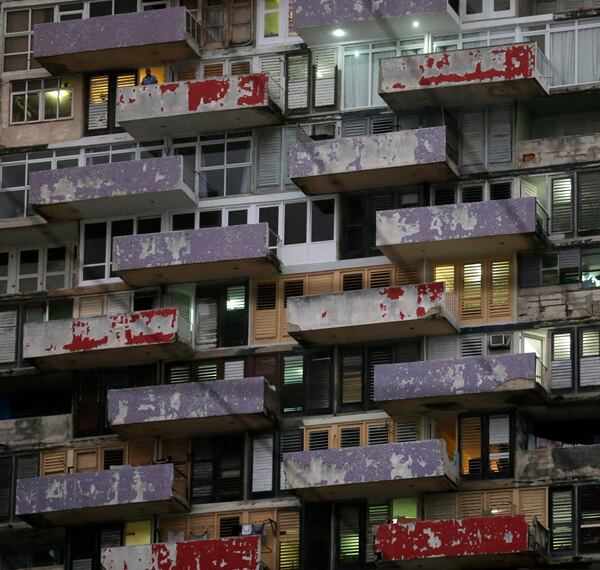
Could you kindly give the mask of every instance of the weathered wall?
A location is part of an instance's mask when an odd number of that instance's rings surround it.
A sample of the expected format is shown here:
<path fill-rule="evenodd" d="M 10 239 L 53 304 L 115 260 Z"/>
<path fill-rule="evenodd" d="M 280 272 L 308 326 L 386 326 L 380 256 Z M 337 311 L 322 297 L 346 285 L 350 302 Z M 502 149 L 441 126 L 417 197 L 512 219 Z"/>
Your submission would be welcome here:
<path fill-rule="evenodd" d="M 288 453 L 283 454 L 283 464 L 288 489 L 300 489 L 341 485 L 434 477 L 442 477 L 448 475 L 445 446 L 443 440 L 427 440 L 407 443 L 395 443 L 361 447 L 357 447 Z"/>
<path fill-rule="evenodd" d="M 72 436 L 72 418 L 71 414 L 60 414 L 62 415 L 44 416 L 5 420 L 0 421 L 0 445 L 6 445 L 12 448 L 21 447 L 33 447 L 64 443 L 70 440 Z"/>
<path fill-rule="evenodd" d="M 600 160 L 600 135 L 565 136 L 541 139 L 523 140 L 517 144 L 517 159 L 519 168 L 536 168 L 551 167 L 564 164 L 577 164 Z"/>
<path fill-rule="evenodd" d="M 116 548 L 107 548 L 102 550 L 101 563 L 104 570 L 211 570 L 215 569 L 226 570 L 257 570 L 260 559 L 260 537 L 255 535 L 209 540 L 204 540 L 175 543 L 164 543 Z"/>
<path fill-rule="evenodd" d="M 565 483 L 573 481 L 593 481 L 597 482 L 600 477 L 600 444 L 598 445 L 588 445 L 573 447 L 551 448 L 517 452 L 515 459 L 515 480 L 526 482 L 528 481 L 558 483 Z"/>
<path fill-rule="evenodd" d="M 225 380 L 116 390 L 108 391 L 108 411 L 109 421 L 112 426 L 159 421 L 173 421 L 196 418 L 206 418 L 239 414 L 260 414 L 267 411 L 269 386 L 263 377 L 235 380 Z"/>
<path fill-rule="evenodd" d="M 290 149 L 290 179 L 350 172 L 447 162 L 446 141 L 446 127 L 430 127 L 382 134 L 353 137 L 345 137 L 337 139 L 320 141 L 308 141 L 296 144 Z"/>
<path fill-rule="evenodd" d="M 376 223 L 376 242 L 378 246 L 405 244 L 518 234 L 532 233 L 536 232 L 536 198 L 518 198 L 514 199 L 404 209 L 398 210 L 385 210 L 377 212 Z"/>
<path fill-rule="evenodd" d="M 174 468 L 172 464 L 163 464 L 140 467 L 124 467 L 119 469 L 63 475 L 18 479 L 16 494 L 16 515 L 24 515 L 65 511 L 115 505 L 169 500 L 174 497 L 173 485 L 174 477 Z"/>
<path fill-rule="evenodd" d="M 114 241 L 114 267 L 116 271 L 124 271 L 155 267 L 163 267 L 260 258 L 268 259 L 271 255 L 269 248 L 269 229 L 267 223 L 167 232 L 157 234 L 145 234 L 117 237 Z"/>
<path fill-rule="evenodd" d="M 43 205 L 94 199 L 99 198 L 112 198 L 135 194 L 145 194 L 172 191 L 183 187 L 183 156 L 169 156 L 167 157 L 94 165 L 32 173 L 30 180 L 29 203 Z"/>
<path fill-rule="evenodd" d="M 600 316 L 600 289 L 582 289 L 580 285 L 557 285 L 544 287 L 528 288 L 520 288 L 518 294 L 518 318 L 519 322 L 557 321 L 572 320 L 574 324 L 577 321 L 583 321 Z"/>
<path fill-rule="evenodd" d="M 178 340 L 179 319 L 177 309 L 154 309 L 134 313 L 110 315 L 86 318 L 58 320 L 41 323 L 25 323 L 23 337 L 24 341 L 23 358 L 36 358 L 71 353 L 174 342 Z"/>
<path fill-rule="evenodd" d="M 525 552 L 529 551 L 528 540 L 528 526 L 524 515 L 514 515 L 510 516 L 474 517 L 459 519 L 428 521 L 416 521 L 409 523 L 397 523 L 380 525 L 377 529 L 375 539 L 375 550 L 381 554 L 383 561 L 466 556 L 474 556 L 486 554 L 503 554 Z"/>
<path fill-rule="evenodd" d="M 374 401 L 383 401 L 453 395 L 458 394 L 472 394 L 521 389 L 532 389 L 536 384 L 536 354 L 529 354 L 509 354 L 496 357 L 466 358 L 380 365 L 375 367 L 374 388 Z"/>

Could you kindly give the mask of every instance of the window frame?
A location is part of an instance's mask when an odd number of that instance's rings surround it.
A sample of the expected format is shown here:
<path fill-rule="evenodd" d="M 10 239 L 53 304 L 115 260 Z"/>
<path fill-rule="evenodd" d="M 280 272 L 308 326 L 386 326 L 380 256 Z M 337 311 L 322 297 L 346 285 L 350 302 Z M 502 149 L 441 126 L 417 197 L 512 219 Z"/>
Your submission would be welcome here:
<path fill-rule="evenodd" d="M 35 80 L 24 80 L 26 87 L 24 91 L 14 91 L 14 85 L 19 81 L 10 81 L 9 125 L 21 125 L 35 123 L 42 123 L 56 121 L 73 120 L 73 103 L 74 95 L 72 85 L 70 88 L 66 83 L 64 90 L 70 92 L 71 101 L 69 114 L 66 116 L 57 116 L 53 118 L 45 118 L 46 107 L 45 102 L 45 94 L 48 92 L 57 92 L 59 98 L 62 90 L 61 85 L 64 78 L 61 76 L 46 78 Z M 38 109 L 38 119 L 32 120 L 27 120 L 27 113 L 25 110 L 25 120 L 21 121 L 14 121 L 13 116 L 15 101 L 15 97 L 25 95 L 25 109 L 27 109 L 29 96 L 30 92 L 39 94 Z M 29 82 L 36 81 L 42 82 L 40 88 L 36 89 L 29 89 Z M 46 88 L 45 83 L 49 80 L 56 80 L 58 83 L 58 90 L 55 86 Z M 58 105 L 56 113 L 60 113 Z"/>

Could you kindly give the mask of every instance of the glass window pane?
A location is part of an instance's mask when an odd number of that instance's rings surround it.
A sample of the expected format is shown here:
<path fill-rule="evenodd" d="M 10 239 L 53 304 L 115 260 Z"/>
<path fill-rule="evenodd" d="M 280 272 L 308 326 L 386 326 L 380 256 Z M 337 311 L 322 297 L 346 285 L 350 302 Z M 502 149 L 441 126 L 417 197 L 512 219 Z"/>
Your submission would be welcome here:
<path fill-rule="evenodd" d="M 102 263 L 105 261 L 106 247 L 106 223 L 102 222 L 100 223 L 86 224 L 84 227 L 84 252 L 83 260 L 84 264 Z"/>
<path fill-rule="evenodd" d="M 269 236 L 269 246 L 274 248 L 277 244 L 279 209 L 278 205 L 271 207 L 264 207 L 259 210 L 259 222 L 263 223 L 263 221 L 267 223 L 271 232 Z"/>
<path fill-rule="evenodd" d="M 58 90 L 53 90 L 49 91 L 44 91 L 44 119 L 47 120 L 57 118 L 58 114 Z"/>
<path fill-rule="evenodd" d="M 47 263 L 46 272 L 64 272 L 66 268 L 66 247 L 56 247 L 54 248 L 49 248 L 47 252 Z"/>
<path fill-rule="evenodd" d="M 10 33 L 28 31 L 29 29 L 29 10 L 20 10 L 16 11 L 7 12 L 6 17 L 6 32 Z"/>
<path fill-rule="evenodd" d="M 25 211 L 25 190 L 20 191 L 0 192 L 0 218 L 10 218 L 23 216 Z"/>
<path fill-rule="evenodd" d="M 299 203 L 293 203 L 285 204 L 285 221 L 284 244 L 287 245 L 306 243 L 307 223 L 307 202 L 301 202 Z"/>
<path fill-rule="evenodd" d="M 228 196 L 232 195 L 245 194 L 250 192 L 251 176 L 251 167 L 228 168 L 226 172 L 227 180 L 226 193 Z"/>
<path fill-rule="evenodd" d="M 481 14 L 483 11 L 483 0 L 466 0 L 466 14 Z"/>
<path fill-rule="evenodd" d="M 231 164 L 246 163 L 251 161 L 250 148 L 251 148 L 250 141 L 237 141 L 233 142 L 229 142 L 227 145 L 227 164 Z"/>
<path fill-rule="evenodd" d="M 582 276 L 581 278 L 583 287 L 587 288 L 600 287 L 600 251 L 594 250 L 590 252 L 582 255 Z"/>
<path fill-rule="evenodd" d="M 221 143 L 222 144 L 215 144 L 205 145 L 201 147 L 201 167 L 211 167 L 223 165 L 225 161 L 225 145 Z"/>
<path fill-rule="evenodd" d="M 332 198 L 327 200 L 317 200 L 312 202 L 312 216 L 311 241 L 316 242 L 334 240 L 334 228 L 335 202 Z"/>
<path fill-rule="evenodd" d="M 195 213 L 184 213 L 182 214 L 177 214 L 173 215 L 172 220 L 172 227 L 173 231 L 194 229 L 195 225 Z"/>
<path fill-rule="evenodd" d="M 161 217 L 156 217 L 154 218 L 150 218 L 142 219 L 138 220 L 137 233 L 139 234 L 160 233 L 161 229 Z"/>
<path fill-rule="evenodd" d="M 199 177 L 200 187 L 200 197 L 212 197 L 223 196 L 225 192 L 225 172 L 221 169 L 216 170 L 212 170 L 201 172 Z"/>
<path fill-rule="evenodd" d="M 22 275 L 34 274 L 38 272 L 39 255 L 38 250 L 28 250 L 20 252 L 19 265 L 19 274 Z"/>
<path fill-rule="evenodd" d="M 247 210 L 243 209 L 244 210 L 234 210 L 228 212 L 228 225 L 230 226 L 247 224 Z"/>
<path fill-rule="evenodd" d="M 112 15 L 112 8 L 113 0 L 104 0 L 90 3 L 89 11 L 90 13 L 90 17 L 98 17 L 103 16 Z"/>
<path fill-rule="evenodd" d="M 357 50 L 353 53 L 345 56 L 344 79 L 344 108 L 355 108 L 368 106 L 369 90 L 369 54 L 360 54 Z"/>
<path fill-rule="evenodd" d="M 222 225 L 221 216 L 221 210 L 216 210 L 214 211 L 200 212 L 200 228 L 219 227 Z"/>
<path fill-rule="evenodd" d="M 27 99 L 27 104 L 26 121 L 36 121 L 40 119 L 39 115 L 40 93 L 38 92 L 34 93 L 29 93 Z"/>
<path fill-rule="evenodd" d="M 482 469 L 481 436 L 481 418 L 477 417 L 460 418 L 460 436 L 459 449 L 461 457 L 461 474 L 468 475 L 474 476 L 481 475 Z"/>
<path fill-rule="evenodd" d="M 3 166 L 2 171 L 2 176 L 1 187 L 6 188 L 23 187 L 26 183 L 25 172 L 26 174 L 26 168 L 24 164 L 17 165 Z"/>
<path fill-rule="evenodd" d="M 264 37 L 277 37 L 279 34 L 279 12 L 271 12 L 264 15 Z"/>
<path fill-rule="evenodd" d="M 21 94 L 19 95 L 13 95 L 12 100 L 12 109 L 11 122 L 21 122 L 25 121 L 25 114 L 26 94 Z"/>

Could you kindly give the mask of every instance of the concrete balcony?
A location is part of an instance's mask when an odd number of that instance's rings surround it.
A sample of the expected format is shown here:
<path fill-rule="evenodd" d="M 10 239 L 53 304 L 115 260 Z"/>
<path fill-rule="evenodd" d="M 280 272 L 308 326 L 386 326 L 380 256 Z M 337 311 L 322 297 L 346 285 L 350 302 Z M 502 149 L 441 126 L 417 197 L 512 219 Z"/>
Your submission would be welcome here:
<path fill-rule="evenodd" d="M 459 19 L 446 0 L 387 0 L 352 2 L 345 0 L 330 0 L 326 2 L 319 0 L 293 0 L 291 5 L 293 28 L 308 46 L 346 41 L 353 41 L 405 37 L 409 37 L 415 33 L 413 22 L 417 20 L 421 29 L 434 33 L 445 33 L 457 32 L 459 25 Z M 341 35 L 331 34 L 334 29 L 344 30 Z"/>
<path fill-rule="evenodd" d="M 211 434 L 226 432 L 267 429 L 273 426 L 279 409 L 278 392 L 262 377 L 235 380 L 223 380 L 115 390 L 108 391 L 108 411 L 109 423 L 113 431 L 126 438 L 146 437 L 150 434 L 168 436 L 183 436 Z"/>
<path fill-rule="evenodd" d="M 187 509 L 186 482 L 172 464 L 162 464 L 138 467 L 124 466 L 117 469 L 89 472 L 18 479 L 16 493 L 16 516 L 35 526 L 55 525 L 56 526 L 151 516 L 185 511 Z"/>
<path fill-rule="evenodd" d="M 447 127 L 441 126 L 379 134 L 319 141 L 308 139 L 292 147 L 290 151 L 290 177 L 307 195 L 337 193 L 427 182 L 445 181 L 457 175 L 456 157 L 447 139 Z"/>
<path fill-rule="evenodd" d="M 199 134 L 236 129 L 246 129 L 278 124 L 281 120 L 281 111 L 275 100 L 281 100 L 280 88 L 267 73 L 226 77 L 124 88 L 117 90 L 117 122 L 128 132 L 137 139 L 152 138 L 157 136 Z"/>
<path fill-rule="evenodd" d="M 544 403 L 547 392 L 547 379 L 545 369 L 534 353 L 522 354 L 509 354 L 496 357 L 478 357 L 379 365 L 375 367 L 374 384 L 374 400 L 391 415 L 407 413 L 428 412 L 438 409 L 463 409 L 474 410 L 510 405 L 524 406 Z"/>
<path fill-rule="evenodd" d="M 25 323 L 23 335 L 23 358 L 32 361 L 38 369 L 45 371 L 58 371 L 68 369 L 130 365 L 138 363 L 189 358 L 193 353 L 190 323 L 180 315 L 179 310 L 175 308 L 165 308 L 122 314 L 104 315 L 95 317 L 58 320 L 40 323 Z"/>
<path fill-rule="evenodd" d="M 383 254 L 398 263 L 414 264 L 425 258 L 440 260 L 457 260 L 465 257 L 488 256 L 507 256 L 519 251 L 538 247 L 548 233 L 548 216 L 534 198 L 518 198 L 502 200 L 379 211 L 376 220 L 376 244 Z"/>
<path fill-rule="evenodd" d="M 53 74 L 71 73 L 123 68 L 128 69 L 145 67 L 156 64 L 197 58 L 200 54 L 198 43 L 198 24 L 184 7 L 163 9 L 41 24 L 34 25 L 33 57 Z"/>
<path fill-rule="evenodd" d="M 467 101 L 476 101 L 482 104 L 547 95 L 549 91 L 550 64 L 535 43 L 477 48 L 383 59 L 380 64 L 379 94 L 393 110 L 403 111 L 431 106 L 462 106 Z"/>
<path fill-rule="evenodd" d="M 384 568 L 393 568 L 397 567 L 413 569 L 436 570 L 440 568 L 440 558 L 443 558 L 443 569 L 465 569 L 525 567 L 530 568 L 536 567 L 545 560 L 548 547 L 548 531 L 536 521 L 529 525 L 524 515 L 508 515 L 506 516 L 471 517 L 463 519 L 454 519 L 385 524 L 378 526 L 375 533 L 375 549 Z"/>
<path fill-rule="evenodd" d="M 0 446 L 5 445 L 9 445 L 12 449 L 17 448 L 34 448 L 37 446 L 44 446 L 56 444 L 62 444 L 70 440 L 72 436 L 72 418 L 71 414 L 59 414 L 61 415 L 42 416 L 23 418 L 0 420 Z"/>
<path fill-rule="evenodd" d="M 30 181 L 29 202 L 39 213 L 49 220 L 73 220 L 114 216 L 116 211 L 120 215 L 139 214 L 145 212 L 161 213 L 169 209 L 186 208 L 193 208 L 197 206 L 197 199 L 193 190 L 194 184 L 193 172 L 184 172 L 183 156 L 171 156 L 167 157 L 36 172 L 31 173 Z"/>
<path fill-rule="evenodd" d="M 444 440 L 426 440 L 417 442 L 383 444 L 364 447 L 356 447 L 287 453 L 283 453 L 283 467 L 287 488 L 306 501 L 361 498 L 373 496 L 403 496 L 454 489 L 458 477 L 457 466 L 449 461 Z"/>
<path fill-rule="evenodd" d="M 368 289 L 328 294 L 289 298 L 287 307 L 288 333 L 299 342 L 306 345 L 315 344 L 329 345 L 456 333 L 459 328 L 446 306 L 445 284 L 441 282 L 379 289 Z"/>
<path fill-rule="evenodd" d="M 218 568 L 222 570 L 240 570 L 244 569 L 253 570 L 259 568 L 260 558 L 260 537 L 256 535 L 216 539 L 196 540 L 174 543 L 161 543 L 124 547 L 106 548 L 101 551 L 101 563 L 103 570 L 147 570 L 152 568 L 158 570 L 172 569 L 177 570 Z"/>
<path fill-rule="evenodd" d="M 530 481 L 554 483 L 572 483 L 577 481 L 586 482 L 597 482 L 600 477 L 600 444 L 593 445 L 582 445 L 571 447 L 556 447 L 537 449 L 525 451 L 518 451 L 515 456 L 515 479 L 521 481 Z"/>
<path fill-rule="evenodd" d="M 270 231 L 266 223 L 244 225 L 124 236 L 114 238 L 113 267 L 119 277 L 132 286 L 198 282 L 210 280 L 250 277 L 279 273 L 279 261 L 269 246 Z"/>
<path fill-rule="evenodd" d="M 525 169 L 547 168 L 557 165 L 576 165 L 600 161 L 600 138 L 596 135 L 572 135 L 549 138 L 525 140 L 517 143 L 517 150 L 518 168 Z"/>

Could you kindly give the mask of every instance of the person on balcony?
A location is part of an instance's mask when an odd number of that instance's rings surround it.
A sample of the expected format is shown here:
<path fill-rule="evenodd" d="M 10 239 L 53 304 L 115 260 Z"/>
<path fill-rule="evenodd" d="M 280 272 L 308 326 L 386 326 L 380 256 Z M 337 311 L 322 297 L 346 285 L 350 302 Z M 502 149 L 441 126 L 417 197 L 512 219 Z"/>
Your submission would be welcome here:
<path fill-rule="evenodd" d="M 146 74 L 141 83 L 143 85 L 147 85 L 156 84 L 159 82 L 158 81 L 157 77 L 153 75 L 150 68 L 147 68 L 145 71 Z"/>

